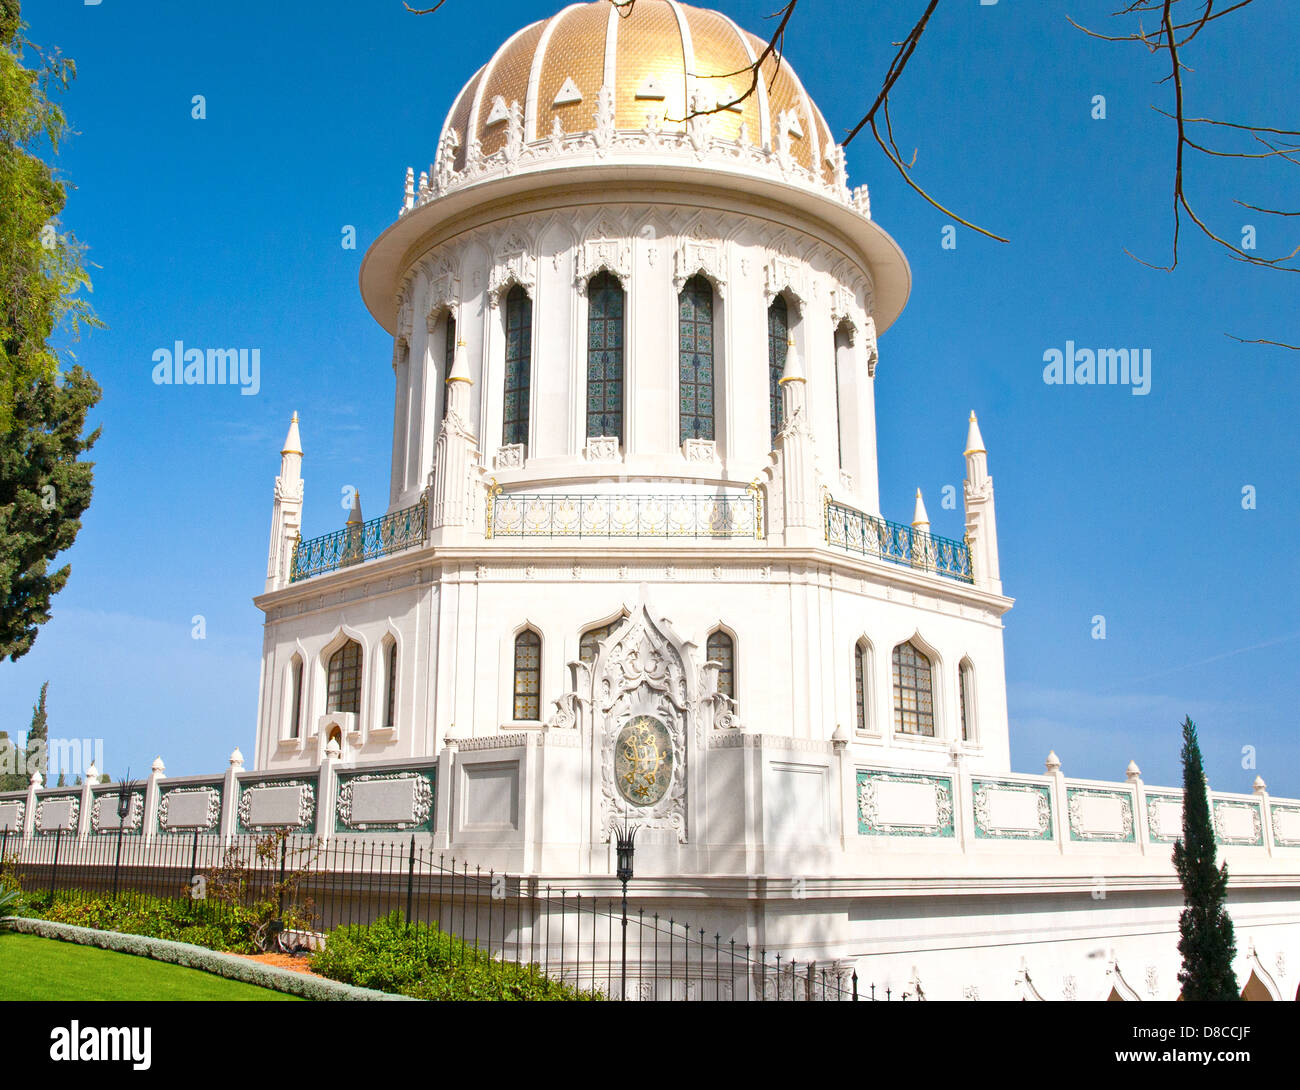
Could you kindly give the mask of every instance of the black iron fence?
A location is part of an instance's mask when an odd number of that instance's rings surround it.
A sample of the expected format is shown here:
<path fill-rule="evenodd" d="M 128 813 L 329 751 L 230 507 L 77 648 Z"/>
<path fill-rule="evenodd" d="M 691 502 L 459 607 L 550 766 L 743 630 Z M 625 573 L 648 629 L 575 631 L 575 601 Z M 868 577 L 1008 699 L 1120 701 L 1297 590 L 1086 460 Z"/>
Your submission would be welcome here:
<path fill-rule="evenodd" d="M 15 879 L 28 894 L 53 900 L 182 903 L 198 918 L 215 920 L 254 908 L 283 919 L 284 926 L 320 934 L 342 927 L 365 927 L 396 912 L 413 927 L 436 928 L 469 950 L 535 970 L 582 991 L 635 1000 L 876 1001 L 922 997 L 861 982 L 853 965 L 834 959 L 793 956 L 749 942 L 741 929 L 727 926 L 716 916 L 693 922 L 638 901 L 633 878 L 626 915 L 619 897 L 567 888 L 537 877 L 487 870 L 395 838 L 318 841 L 309 837 L 281 835 L 224 838 L 206 834 L 173 834 L 150 839 L 106 834 L 84 840 L 56 833 L 26 838 L 0 832 L 0 875 Z"/>

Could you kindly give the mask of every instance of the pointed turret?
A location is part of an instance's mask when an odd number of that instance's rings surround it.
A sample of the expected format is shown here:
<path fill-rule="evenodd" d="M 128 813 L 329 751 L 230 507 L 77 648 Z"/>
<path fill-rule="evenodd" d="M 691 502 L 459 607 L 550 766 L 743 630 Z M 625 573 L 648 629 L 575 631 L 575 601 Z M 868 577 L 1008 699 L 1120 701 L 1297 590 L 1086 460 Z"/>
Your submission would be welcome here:
<path fill-rule="evenodd" d="M 923 498 L 921 489 L 918 487 L 916 492 L 914 512 L 911 525 L 914 529 L 928 533 L 930 529 L 930 522 Z"/>
<path fill-rule="evenodd" d="M 362 514 L 359 490 L 354 490 L 352 498 L 352 503 L 346 525 L 350 527 L 364 524 L 364 519 Z"/>
<path fill-rule="evenodd" d="M 464 339 L 459 339 L 456 344 L 450 369 L 446 379 L 446 412 L 441 422 L 436 442 L 432 478 L 428 491 L 428 523 L 432 540 L 439 544 L 457 544 L 462 539 L 470 520 L 466 482 L 472 478 L 479 458 L 476 438 L 470 429 L 470 397 L 473 384 Z"/>
<path fill-rule="evenodd" d="M 785 364 L 779 384 L 784 385 L 791 382 L 806 383 L 806 378 L 794 338 L 789 336 Z"/>
<path fill-rule="evenodd" d="M 266 589 L 271 590 L 287 585 L 291 578 L 293 556 L 300 534 L 304 485 L 301 474 L 303 452 L 299 433 L 298 416 L 296 410 L 292 416 L 281 451 L 281 468 L 275 482 L 272 525 L 268 561 Z"/>
<path fill-rule="evenodd" d="M 971 567 L 976 584 L 1001 594 L 1001 586 L 997 540 L 993 483 L 987 469 L 987 454 L 975 412 L 971 411 L 969 419 L 968 432 L 964 454 L 966 465 L 964 492 L 966 523 L 966 538 L 971 550 Z"/>
<path fill-rule="evenodd" d="M 782 409 L 781 422 L 775 441 L 780 460 L 784 509 L 784 537 L 786 545 L 812 545 L 824 540 L 824 510 L 818 483 L 813 435 L 810 425 L 807 400 L 807 380 L 794 337 L 789 337 L 783 371 L 779 383 Z"/>

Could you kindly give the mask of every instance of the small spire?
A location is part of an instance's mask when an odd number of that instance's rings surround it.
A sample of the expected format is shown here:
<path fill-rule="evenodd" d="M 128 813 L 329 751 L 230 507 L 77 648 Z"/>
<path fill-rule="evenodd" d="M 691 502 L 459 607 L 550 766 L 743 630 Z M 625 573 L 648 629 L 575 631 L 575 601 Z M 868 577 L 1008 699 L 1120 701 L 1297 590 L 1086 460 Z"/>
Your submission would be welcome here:
<path fill-rule="evenodd" d="M 790 382 L 807 382 L 802 365 L 795 343 L 795 339 L 791 335 L 788 339 L 786 360 L 779 385 L 783 385 Z"/>
<path fill-rule="evenodd" d="M 1262 794 L 1266 792 L 1266 784 L 1262 777 L 1262 776 L 1257 775 L 1254 781 L 1253 786 L 1254 793 L 1258 794 Z"/>
<path fill-rule="evenodd" d="M 165 772 L 165 765 L 160 755 L 155 758 L 155 759 L 151 766 L 151 770 L 156 776 Z"/>
<path fill-rule="evenodd" d="M 362 514 L 359 490 L 355 490 L 352 499 L 352 505 L 346 525 L 350 526 L 363 524 L 364 520 Z"/>
<path fill-rule="evenodd" d="M 459 339 L 456 344 L 451 370 L 446 380 L 448 384 L 456 382 L 472 383 L 464 350 L 466 343 L 463 339 Z"/>
<path fill-rule="evenodd" d="M 970 416 L 968 434 L 964 454 L 968 456 L 975 453 L 987 453 L 984 444 L 975 413 L 972 409 Z"/>
<path fill-rule="evenodd" d="M 1053 750 L 1049 752 L 1046 762 L 1046 770 L 1048 774 L 1054 774 L 1060 771 L 1061 765 L 1060 759 Z"/>
<path fill-rule="evenodd" d="M 236 771 L 241 770 L 244 766 L 244 759 L 240 749 L 237 747 L 230 753 L 229 763 L 230 767 Z"/>
<path fill-rule="evenodd" d="M 298 414 L 294 410 L 281 453 L 286 454 L 302 454 L 298 423 Z"/>
<path fill-rule="evenodd" d="M 43 780 L 43 776 L 39 769 L 33 771 L 30 778 L 30 782 L 34 787 L 39 788 L 42 786 Z"/>
<path fill-rule="evenodd" d="M 913 519 L 911 524 L 914 529 L 928 531 L 930 527 L 930 521 L 928 515 L 922 496 L 921 488 L 917 487 L 915 505 Z"/>
<path fill-rule="evenodd" d="M 86 781 L 91 784 L 95 784 L 99 782 L 99 773 L 96 764 L 92 760 L 86 772 Z"/>
<path fill-rule="evenodd" d="M 1136 782 L 1140 779 L 1141 774 L 1140 769 L 1134 760 L 1130 760 L 1126 770 L 1126 780 L 1131 783 Z"/>

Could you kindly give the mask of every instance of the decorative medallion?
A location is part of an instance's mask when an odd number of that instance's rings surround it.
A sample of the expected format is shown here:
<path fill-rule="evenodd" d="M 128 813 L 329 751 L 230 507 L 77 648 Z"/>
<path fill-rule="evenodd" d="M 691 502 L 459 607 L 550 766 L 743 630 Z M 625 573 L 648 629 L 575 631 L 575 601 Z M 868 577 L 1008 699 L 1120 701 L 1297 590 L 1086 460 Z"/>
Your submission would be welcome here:
<path fill-rule="evenodd" d="M 633 719 L 624 726 L 616 739 L 614 763 L 615 782 L 621 796 L 628 802 L 638 806 L 652 806 L 664 797 L 671 782 L 674 768 L 673 745 L 668 729 L 661 720 L 653 716 L 641 715 Z"/>

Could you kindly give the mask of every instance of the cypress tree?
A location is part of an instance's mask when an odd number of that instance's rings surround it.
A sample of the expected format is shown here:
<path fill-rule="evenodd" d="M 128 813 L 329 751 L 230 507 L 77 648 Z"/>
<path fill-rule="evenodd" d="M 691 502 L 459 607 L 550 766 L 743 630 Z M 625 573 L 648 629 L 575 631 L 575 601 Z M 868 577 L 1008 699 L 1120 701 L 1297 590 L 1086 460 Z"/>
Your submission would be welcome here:
<path fill-rule="evenodd" d="M 1226 863 L 1216 866 L 1216 847 L 1201 753 L 1195 726 L 1188 716 L 1182 725 L 1183 743 L 1181 752 L 1184 777 L 1183 822 L 1182 837 L 1174 844 L 1173 861 L 1184 893 L 1184 907 L 1179 920 L 1180 937 L 1178 947 L 1183 960 L 1179 976 L 1184 1001 L 1219 1001 L 1240 999 L 1232 962 L 1236 952 L 1233 925 L 1226 909 L 1228 874 Z"/>
<path fill-rule="evenodd" d="M 32 720 L 28 730 L 27 740 L 25 774 L 29 781 L 32 771 L 40 770 L 43 780 L 48 781 L 49 767 L 48 738 L 48 722 L 46 710 L 46 698 L 49 684 L 47 680 L 42 686 L 38 702 L 33 708 Z"/>

